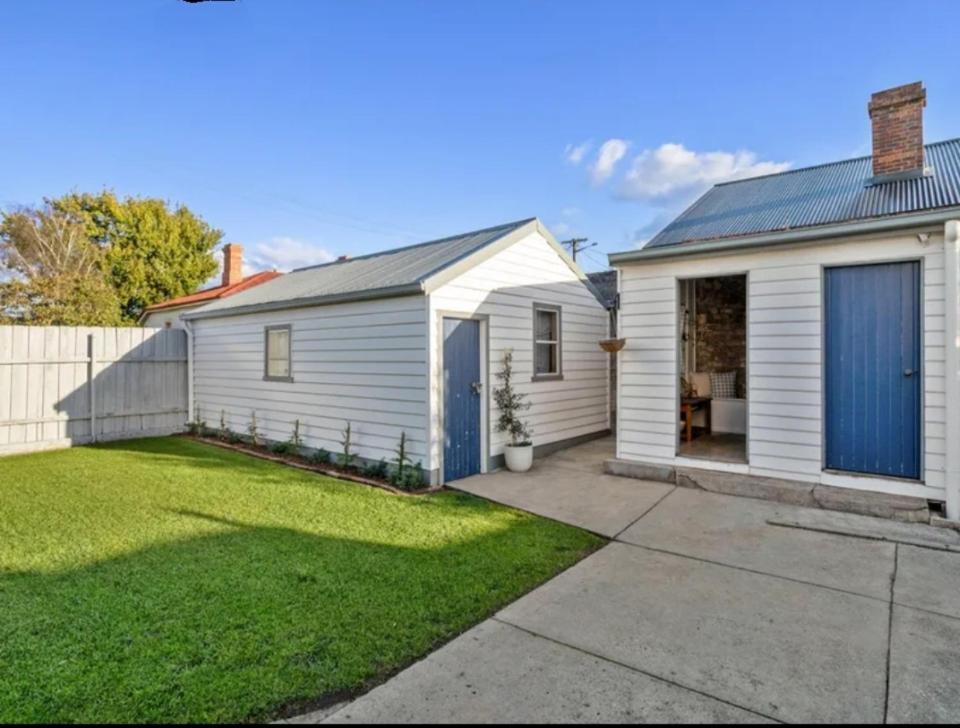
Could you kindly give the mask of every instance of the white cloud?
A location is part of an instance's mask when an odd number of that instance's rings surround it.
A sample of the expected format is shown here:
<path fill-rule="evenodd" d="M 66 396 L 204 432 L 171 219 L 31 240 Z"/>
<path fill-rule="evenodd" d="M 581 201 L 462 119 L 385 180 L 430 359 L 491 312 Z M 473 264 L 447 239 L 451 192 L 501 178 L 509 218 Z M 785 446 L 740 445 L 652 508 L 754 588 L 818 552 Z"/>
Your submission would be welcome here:
<path fill-rule="evenodd" d="M 593 183 L 598 185 L 607 180 L 613 173 L 617 165 L 627 152 L 628 144 L 625 140 L 614 138 L 608 140 L 601 145 L 594 163 L 590 167 L 590 176 Z"/>
<path fill-rule="evenodd" d="M 249 275 L 255 272 L 274 269 L 284 272 L 297 268 L 333 261 L 336 255 L 323 248 L 289 237 L 275 237 L 267 241 L 256 244 L 244 250 L 244 274 Z"/>
<path fill-rule="evenodd" d="M 569 218 L 578 216 L 582 213 L 581 209 L 575 206 L 569 206 L 561 209 L 561 216 Z"/>
<path fill-rule="evenodd" d="M 564 236 L 570 233 L 572 229 L 568 223 L 560 221 L 561 222 L 556 222 L 550 225 L 552 232 L 556 235 Z"/>
<path fill-rule="evenodd" d="M 275 237 L 267 241 L 248 246 L 244 245 L 242 272 L 244 278 L 259 272 L 274 270 L 285 272 L 298 268 L 332 261 L 336 256 L 328 250 L 288 237 Z M 203 288 L 221 285 L 223 263 L 222 252 L 217 252 L 218 266 L 217 272 L 206 281 Z"/>
<path fill-rule="evenodd" d="M 592 142 L 588 140 L 576 145 L 572 144 L 568 144 L 565 149 L 564 155 L 567 162 L 575 166 L 580 164 L 592 146 Z"/>
<path fill-rule="evenodd" d="M 685 148 L 682 144 L 666 143 L 655 149 L 644 150 L 633 159 L 619 186 L 618 195 L 624 198 L 635 200 L 646 200 L 671 197 L 678 194 L 699 192 L 716 183 L 780 172 L 790 168 L 790 162 L 759 161 L 755 153 L 744 150 L 731 153 L 720 151 L 699 153 Z"/>

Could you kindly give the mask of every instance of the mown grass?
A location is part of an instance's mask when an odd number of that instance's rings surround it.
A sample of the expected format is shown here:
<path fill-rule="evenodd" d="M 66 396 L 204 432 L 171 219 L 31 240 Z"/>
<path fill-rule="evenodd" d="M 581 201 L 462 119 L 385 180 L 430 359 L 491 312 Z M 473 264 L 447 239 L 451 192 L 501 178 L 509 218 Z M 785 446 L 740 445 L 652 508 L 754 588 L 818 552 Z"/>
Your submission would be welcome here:
<path fill-rule="evenodd" d="M 159 438 L 0 459 L 0 722 L 202 722 L 265 719 L 294 704 L 306 705 L 327 695 L 360 689 L 365 682 L 408 664 L 596 548 L 601 540 L 584 532 L 451 491 L 420 498 L 403 497 L 289 468 L 180 438 Z"/>

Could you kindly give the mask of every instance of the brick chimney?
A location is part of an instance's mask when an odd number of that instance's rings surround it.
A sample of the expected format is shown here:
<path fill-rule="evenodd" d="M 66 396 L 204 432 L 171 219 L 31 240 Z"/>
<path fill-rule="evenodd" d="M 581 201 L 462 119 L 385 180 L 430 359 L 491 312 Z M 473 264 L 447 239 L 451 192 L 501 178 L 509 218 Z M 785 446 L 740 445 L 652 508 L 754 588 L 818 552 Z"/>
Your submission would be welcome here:
<path fill-rule="evenodd" d="M 926 104 L 926 93 L 921 81 L 873 93 L 867 109 L 872 122 L 873 168 L 874 176 L 922 174 L 924 166 L 924 156 L 922 122 L 923 109 Z"/>
<path fill-rule="evenodd" d="M 229 243 L 223 247 L 223 258 L 222 285 L 227 286 L 234 285 L 242 281 L 243 277 L 242 268 L 242 257 L 243 249 L 241 245 L 237 243 Z"/>

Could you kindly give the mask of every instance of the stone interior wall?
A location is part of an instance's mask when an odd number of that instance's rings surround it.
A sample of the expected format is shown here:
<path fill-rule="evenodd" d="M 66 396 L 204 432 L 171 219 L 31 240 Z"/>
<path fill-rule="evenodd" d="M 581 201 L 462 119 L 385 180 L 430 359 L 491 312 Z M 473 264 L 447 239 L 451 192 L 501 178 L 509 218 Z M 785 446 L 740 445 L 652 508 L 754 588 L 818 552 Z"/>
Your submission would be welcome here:
<path fill-rule="evenodd" d="M 696 372 L 716 372 L 737 371 L 737 397 L 744 397 L 746 385 L 746 276 L 726 276 L 721 277 L 698 279 L 696 283 Z"/>

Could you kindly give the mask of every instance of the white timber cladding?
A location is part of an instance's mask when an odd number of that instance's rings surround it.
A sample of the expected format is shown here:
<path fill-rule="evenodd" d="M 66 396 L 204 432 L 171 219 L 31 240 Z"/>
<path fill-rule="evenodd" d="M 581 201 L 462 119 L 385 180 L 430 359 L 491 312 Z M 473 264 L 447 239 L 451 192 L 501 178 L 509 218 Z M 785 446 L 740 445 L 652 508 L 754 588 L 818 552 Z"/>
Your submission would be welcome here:
<path fill-rule="evenodd" d="M 184 324 L 180 317 L 181 314 L 197 309 L 200 306 L 188 306 L 165 310 L 161 310 L 147 314 L 141 324 L 142 327 L 163 328 L 171 328 L 184 329 Z"/>
<path fill-rule="evenodd" d="M 426 309 L 422 295 L 197 320 L 193 323 L 195 347 L 194 374 L 196 403 L 209 427 L 218 427 L 222 411 L 229 429 L 245 435 L 255 410 L 260 434 L 269 440 L 289 440 L 296 420 L 300 421 L 305 446 L 341 453 L 342 430 L 351 422 L 354 452 L 372 460 L 392 459 L 402 432 L 406 432 L 408 448 L 414 461 L 421 460 L 427 469 L 426 424 L 427 369 Z M 264 380 L 264 363 L 266 326 L 291 326 L 290 382 Z"/>
<path fill-rule="evenodd" d="M 504 351 L 513 350 L 514 384 L 517 391 L 527 394 L 531 407 L 524 415 L 532 427 L 534 445 L 539 446 L 608 429 L 608 361 L 597 342 L 608 335 L 608 314 L 598 300 L 539 233 L 533 233 L 429 293 L 431 325 L 431 428 L 437 433 L 429 460 L 437 468 L 441 459 L 443 394 L 441 317 L 452 314 L 485 317 L 487 333 L 487 381 L 484 389 L 488 411 L 487 456 L 501 455 L 509 435 L 495 432 L 497 413 L 491 397 Z M 560 306 L 562 378 L 533 381 L 533 349 L 534 303 Z"/>
<path fill-rule="evenodd" d="M 748 275 L 748 472 L 753 474 L 940 499 L 944 496 L 945 437 L 944 246 L 942 234 L 932 234 L 924 245 L 913 232 L 889 236 L 836 239 L 810 246 L 656 262 L 621 265 L 620 333 L 628 340 L 619 360 L 620 374 L 618 455 L 624 459 L 667 464 L 677 464 L 678 280 L 689 278 L 742 274 Z M 920 259 L 923 273 L 923 357 L 924 367 L 922 483 L 823 472 L 823 337 L 822 284 L 824 267 Z"/>

